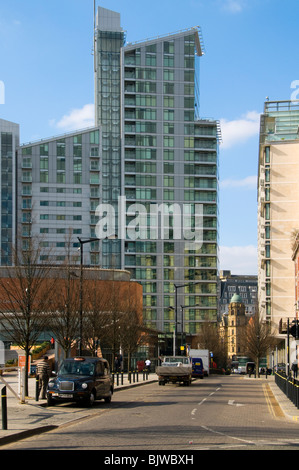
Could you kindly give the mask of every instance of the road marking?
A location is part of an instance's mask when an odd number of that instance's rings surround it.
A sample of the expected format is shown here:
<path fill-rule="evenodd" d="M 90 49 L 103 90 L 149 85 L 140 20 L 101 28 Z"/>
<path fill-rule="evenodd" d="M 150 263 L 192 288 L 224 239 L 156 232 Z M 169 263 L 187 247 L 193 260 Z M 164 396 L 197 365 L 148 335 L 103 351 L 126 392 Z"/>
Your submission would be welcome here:
<path fill-rule="evenodd" d="M 197 404 L 200 405 L 204 403 L 207 399 L 208 398 L 205 398 L 200 402 Z"/>
<path fill-rule="evenodd" d="M 200 426 L 204 429 L 210 432 L 224 436 L 228 438 L 232 439 L 249 444 L 255 444 L 253 443 L 255 442 L 244 439 L 243 439 L 228 435 L 222 432 L 213 430 L 214 429 L 209 428 L 206 426 Z"/>
<path fill-rule="evenodd" d="M 270 412 L 274 418 L 283 417 L 284 417 L 284 414 L 273 394 L 268 384 L 263 384 L 263 389 L 267 404 Z"/>
<path fill-rule="evenodd" d="M 240 406 L 246 406 L 243 404 L 235 403 L 235 400 L 229 400 L 228 403 L 228 405 L 231 405 L 239 407 Z"/>

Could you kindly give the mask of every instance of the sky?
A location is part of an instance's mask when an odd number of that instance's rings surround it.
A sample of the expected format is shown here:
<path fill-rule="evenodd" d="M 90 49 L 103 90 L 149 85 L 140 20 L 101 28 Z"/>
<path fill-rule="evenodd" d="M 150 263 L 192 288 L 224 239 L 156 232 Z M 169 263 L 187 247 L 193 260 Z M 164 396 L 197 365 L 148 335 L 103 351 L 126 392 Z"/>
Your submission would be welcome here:
<path fill-rule="evenodd" d="M 229 270 L 234 274 L 257 274 L 257 186 L 259 127 L 260 117 L 266 100 L 290 100 L 299 88 L 298 36 L 299 0 L 173 0 L 153 0 L 149 3 L 138 0 L 97 0 L 96 5 L 121 13 L 121 27 L 126 31 L 127 42 L 143 40 L 197 26 L 201 27 L 205 53 L 200 61 L 200 117 L 219 120 L 221 125 L 222 143 L 219 150 L 219 270 Z M 21 144 L 47 138 L 94 125 L 93 26 L 93 0 L 0 0 L 0 118 L 19 123 Z"/>

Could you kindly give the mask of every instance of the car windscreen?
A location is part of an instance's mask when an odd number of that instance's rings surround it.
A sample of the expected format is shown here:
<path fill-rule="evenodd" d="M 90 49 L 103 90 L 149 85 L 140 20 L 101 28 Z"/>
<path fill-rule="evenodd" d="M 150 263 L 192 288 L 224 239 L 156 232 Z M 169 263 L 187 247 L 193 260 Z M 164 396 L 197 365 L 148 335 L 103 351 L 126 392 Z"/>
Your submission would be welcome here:
<path fill-rule="evenodd" d="M 75 375 L 90 376 L 94 375 L 94 365 L 93 363 L 89 363 L 76 361 L 63 361 L 60 367 L 59 371 L 59 375 Z"/>

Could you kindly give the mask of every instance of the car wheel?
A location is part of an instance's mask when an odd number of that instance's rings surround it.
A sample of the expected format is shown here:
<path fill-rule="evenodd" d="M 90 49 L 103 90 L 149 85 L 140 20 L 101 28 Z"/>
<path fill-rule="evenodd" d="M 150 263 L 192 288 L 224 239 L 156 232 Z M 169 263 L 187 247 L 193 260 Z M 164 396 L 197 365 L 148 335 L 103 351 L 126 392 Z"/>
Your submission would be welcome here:
<path fill-rule="evenodd" d="M 54 401 L 49 393 L 47 396 L 47 405 L 49 406 L 53 406 L 55 403 L 55 399 Z"/>
<path fill-rule="evenodd" d="M 91 391 L 89 396 L 86 401 L 87 406 L 93 406 L 94 403 L 96 399 L 96 396 L 94 391 Z"/>
<path fill-rule="evenodd" d="M 112 391 L 110 391 L 110 395 L 104 399 L 105 403 L 111 403 L 112 397 Z"/>

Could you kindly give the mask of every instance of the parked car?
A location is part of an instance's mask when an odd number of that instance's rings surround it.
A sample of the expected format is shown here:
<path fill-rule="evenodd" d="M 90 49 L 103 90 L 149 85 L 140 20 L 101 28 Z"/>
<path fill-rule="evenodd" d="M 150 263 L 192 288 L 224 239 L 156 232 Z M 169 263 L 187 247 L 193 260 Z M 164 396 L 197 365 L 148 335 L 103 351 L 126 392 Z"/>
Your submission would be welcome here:
<path fill-rule="evenodd" d="M 284 363 L 279 363 L 275 366 L 274 367 L 275 371 L 277 372 L 281 372 L 286 373 L 286 364 Z"/>
<path fill-rule="evenodd" d="M 104 399 L 106 403 L 110 403 L 113 393 L 113 382 L 108 361 L 104 359 L 95 357 L 79 357 L 65 359 L 62 363 L 56 377 L 49 380 L 47 391 L 47 402 L 49 406 L 59 402 L 64 402 L 68 401 L 81 403 L 85 403 L 90 406 L 98 399 Z"/>
<path fill-rule="evenodd" d="M 202 379 L 204 378 L 204 374 L 203 363 L 201 358 L 198 358 L 192 357 L 192 377 L 198 377 Z"/>

